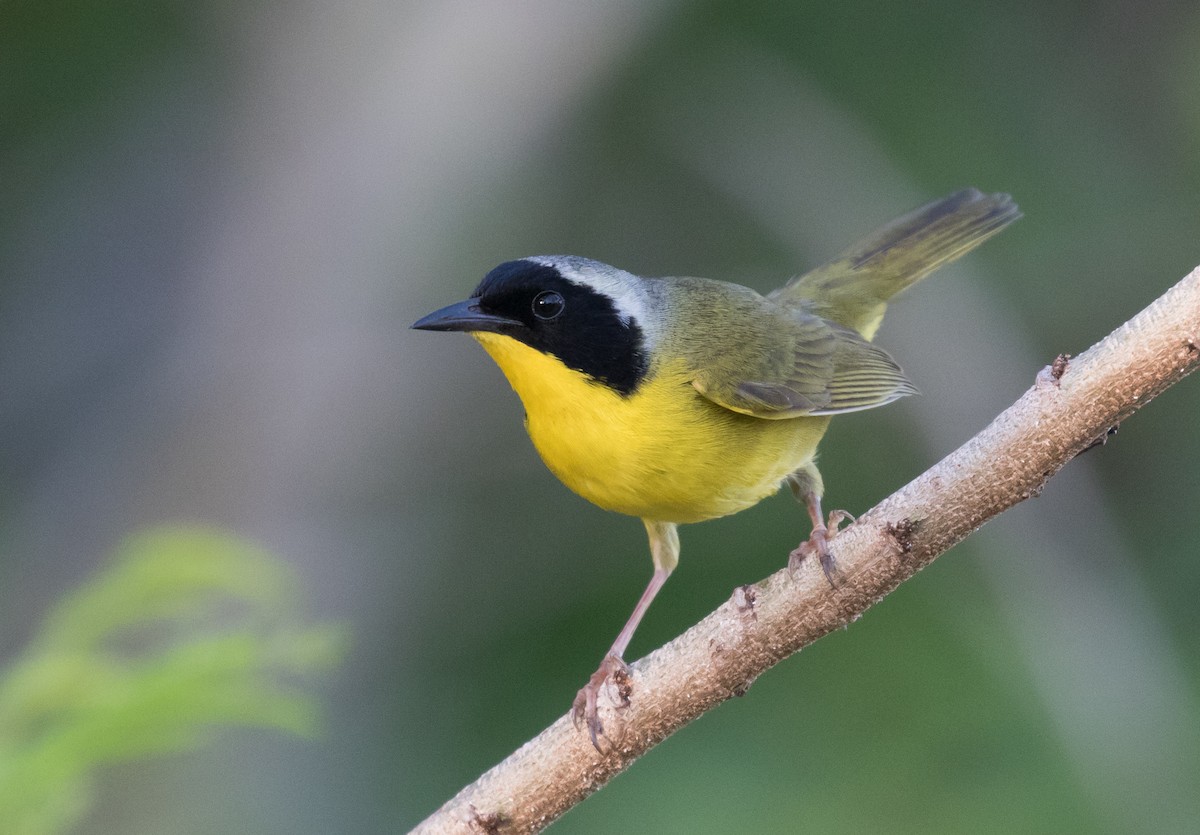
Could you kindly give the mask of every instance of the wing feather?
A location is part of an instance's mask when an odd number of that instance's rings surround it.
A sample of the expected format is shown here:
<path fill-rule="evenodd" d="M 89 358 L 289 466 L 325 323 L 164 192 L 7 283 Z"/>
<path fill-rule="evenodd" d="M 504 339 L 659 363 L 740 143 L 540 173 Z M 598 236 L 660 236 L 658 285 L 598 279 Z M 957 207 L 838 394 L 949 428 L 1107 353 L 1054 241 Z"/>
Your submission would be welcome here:
<path fill-rule="evenodd" d="M 875 408 L 917 391 L 888 353 L 863 339 L 855 331 L 806 313 L 793 311 L 779 317 L 770 339 L 762 341 L 776 348 L 738 351 L 739 357 L 757 356 L 749 369 L 740 363 L 737 373 L 730 373 L 729 363 L 717 363 L 697 371 L 691 383 L 706 398 L 731 411 L 766 419 L 785 419 L 811 415 L 828 415 Z"/>

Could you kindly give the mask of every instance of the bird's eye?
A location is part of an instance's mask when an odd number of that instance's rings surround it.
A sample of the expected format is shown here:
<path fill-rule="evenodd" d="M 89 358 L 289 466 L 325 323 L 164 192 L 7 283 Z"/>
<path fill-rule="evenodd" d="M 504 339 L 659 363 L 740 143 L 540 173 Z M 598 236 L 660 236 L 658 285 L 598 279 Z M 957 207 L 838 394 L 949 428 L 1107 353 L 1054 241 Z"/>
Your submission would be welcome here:
<path fill-rule="evenodd" d="M 565 302 L 561 294 L 556 291 L 549 290 L 538 293 L 534 298 L 532 304 L 532 310 L 535 316 L 542 320 L 551 320 L 559 316 L 565 308 Z"/>

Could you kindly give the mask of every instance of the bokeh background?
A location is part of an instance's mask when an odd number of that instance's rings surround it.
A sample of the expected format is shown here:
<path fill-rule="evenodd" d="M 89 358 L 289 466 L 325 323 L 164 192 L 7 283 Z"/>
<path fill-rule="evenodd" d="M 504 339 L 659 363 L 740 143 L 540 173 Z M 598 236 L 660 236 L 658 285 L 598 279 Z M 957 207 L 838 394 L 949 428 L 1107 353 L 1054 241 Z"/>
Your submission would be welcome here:
<path fill-rule="evenodd" d="M 203 752 L 123 764 L 103 772 L 86 833 L 369 833 L 405 830 L 564 711 L 625 618 L 651 571 L 641 524 L 590 507 L 545 472 L 522 431 L 520 403 L 471 339 L 406 329 L 420 314 L 463 297 L 495 262 L 548 251 L 583 254 L 644 274 L 693 274 L 737 280 L 766 291 L 910 207 L 965 185 L 1013 193 L 1026 219 L 895 303 L 879 337 L 925 393 L 886 409 L 837 419 L 821 451 L 829 505 L 860 512 L 957 446 L 1021 393 L 1058 352 L 1078 353 L 1142 308 L 1200 261 L 1200 10 L 1191 2 L 815 3 L 641 0 L 582 3 L 358 0 L 342 4 L 5 2 L 0 8 L 0 662 L 17 655 L 52 602 L 88 577 L 127 533 L 168 521 L 201 522 L 253 540 L 296 567 L 320 616 L 349 624 L 354 648 L 323 687 L 327 729 L 316 742 L 246 731 L 219 733 Z M 1028 501 L 943 558 L 857 622 L 763 676 L 750 691 L 670 740 L 560 822 L 555 831 L 1187 832 L 1200 817 L 1200 517 L 1200 380 L 1172 389 Z M 808 525 L 787 494 L 737 516 L 684 529 L 682 562 L 631 645 L 631 658 L 658 647 L 726 599 L 733 587 L 777 570 Z"/>

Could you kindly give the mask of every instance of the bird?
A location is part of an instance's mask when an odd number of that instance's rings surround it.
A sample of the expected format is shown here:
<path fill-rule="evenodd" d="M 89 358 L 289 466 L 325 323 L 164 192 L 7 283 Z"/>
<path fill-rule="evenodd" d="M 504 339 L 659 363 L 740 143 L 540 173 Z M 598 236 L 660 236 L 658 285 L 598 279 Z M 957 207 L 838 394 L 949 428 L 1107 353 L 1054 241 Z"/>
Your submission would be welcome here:
<path fill-rule="evenodd" d="M 527 432 L 545 464 L 567 487 L 599 507 L 642 519 L 648 535 L 654 574 L 601 664 L 574 700 L 571 713 L 577 727 L 585 725 L 597 751 L 604 731 L 596 699 L 605 682 L 629 672 L 623 656 L 641 619 L 679 561 L 678 525 L 722 517 L 749 508 L 787 484 L 811 517 L 811 535 L 788 558 L 793 569 L 814 554 L 832 586 L 838 574 L 829 543 L 849 514 L 839 509 L 823 516 L 823 481 L 815 462 L 816 449 L 833 415 L 879 407 L 917 391 L 894 359 L 872 341 L 891 297 L 968 252 L 1022 216 L 1010 195 L 966 188 L 926 204 L 881 227 L 831 261 L 798 276 L 766 295 L 739 284 L 695 277 L 643 277 L 588 258 L 568 255 L 532 256 L 504 262 L 489 271 L 468 298 L 429 314 L 411 325 L 418 330 L 466 332 L 475 338 L 499 367 L 525 407 Z"/>

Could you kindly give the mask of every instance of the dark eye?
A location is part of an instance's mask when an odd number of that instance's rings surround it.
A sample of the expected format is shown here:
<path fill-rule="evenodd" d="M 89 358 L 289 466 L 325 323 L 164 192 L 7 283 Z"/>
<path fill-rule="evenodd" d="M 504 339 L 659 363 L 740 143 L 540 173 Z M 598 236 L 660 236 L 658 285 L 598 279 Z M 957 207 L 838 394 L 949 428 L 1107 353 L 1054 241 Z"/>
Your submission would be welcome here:
<path fill-rule="evenodd" d="M 532 310 L 535 316 L 543 320 L 552 320 L 561 314 L 565 307 L 565 302 L 560 292 L 547 290 L 539 293 L 534 297 L 532 304 Z"/>

